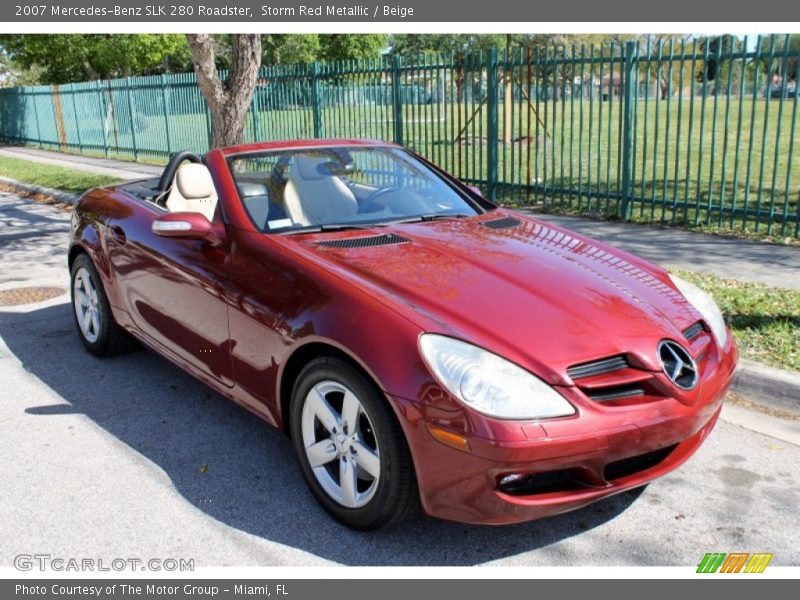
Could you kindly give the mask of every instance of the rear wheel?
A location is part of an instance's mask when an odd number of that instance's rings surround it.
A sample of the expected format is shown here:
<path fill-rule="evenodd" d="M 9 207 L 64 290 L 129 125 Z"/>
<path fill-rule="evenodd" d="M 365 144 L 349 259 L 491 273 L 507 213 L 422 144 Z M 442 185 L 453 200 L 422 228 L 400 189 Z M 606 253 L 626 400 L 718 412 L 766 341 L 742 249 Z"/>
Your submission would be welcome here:
<path fill-rule="evenodd" d="M 342 360 L 324 357 L 310 362 L 300 374 L 293 391 L 290 426 L 293 442 L 305 479 L 314 496 L 333 517 L 351 528 L 369 530 L 389 527 L 404 520 L 416 512 L 419 502 L 415 476 L 407 443 L 396 417 L 377 387 L 359 371 Z"/>
<path fill-rule="evenodd" d="M 89 352 L 97 356 L 109 356 L 130 351 L 136 347 L 135 341 L 115 322 L 101 279 L 88 255 L 82 253 L 74 261 L 71 270 L 71 295 L 74 321 L 82 342 Z"/>

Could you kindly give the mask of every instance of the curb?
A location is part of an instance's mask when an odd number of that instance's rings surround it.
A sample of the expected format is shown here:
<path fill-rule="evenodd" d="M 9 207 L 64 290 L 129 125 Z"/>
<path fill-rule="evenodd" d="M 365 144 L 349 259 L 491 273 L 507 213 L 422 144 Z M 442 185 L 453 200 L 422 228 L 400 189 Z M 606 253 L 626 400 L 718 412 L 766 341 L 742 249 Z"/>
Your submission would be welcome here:
<path fill-rule="evenodd" d="M 794 412 L 800 411 L 800 374 L 779 369 L 749 360 L 740 359 L 738 368 L 731 389 L 749 398 L 779 409 Z"/>
<path fill-rule="evenodd" d="M 51 188 L 21 182 L 4 176 L 0 176 L 0 188 L 19 194 L 21 196 L 47 201 L 53 203 L 61 203 L 73 206 L 79 200 L 78 196 L 65 192 Z"/>

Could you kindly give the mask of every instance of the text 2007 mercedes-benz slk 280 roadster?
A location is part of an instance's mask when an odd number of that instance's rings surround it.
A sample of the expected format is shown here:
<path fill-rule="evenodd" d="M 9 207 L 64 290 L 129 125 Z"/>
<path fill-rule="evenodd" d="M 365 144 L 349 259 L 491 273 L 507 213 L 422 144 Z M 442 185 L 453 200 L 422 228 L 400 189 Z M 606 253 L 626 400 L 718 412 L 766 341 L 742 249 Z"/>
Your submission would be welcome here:
<path fill-rule="evenodd" d="M 319 140 L 256 144 L 213 150 L 202 157 L 186 151 L 173 156 L 159 180 L 133 182 L 86 192 L 74 212 L 69 260 L 75 321 L 84 345 L 93 355 L 117 354 L 137 340 L 289 435 L 309 489 L 329 514 L 352 528 L 373 529 L 398 523 L 420 507 L 434 517 L 473 523 L 513 523 L 560 513 L 644 484 L 676 468 L 694 453 L 714 426 L 737 362 L 737 350 L 716 303 L 700 289 L 642 260 L 532 217 L 500 208 L 421 157 L 393 144 L 353 140 Z"/>

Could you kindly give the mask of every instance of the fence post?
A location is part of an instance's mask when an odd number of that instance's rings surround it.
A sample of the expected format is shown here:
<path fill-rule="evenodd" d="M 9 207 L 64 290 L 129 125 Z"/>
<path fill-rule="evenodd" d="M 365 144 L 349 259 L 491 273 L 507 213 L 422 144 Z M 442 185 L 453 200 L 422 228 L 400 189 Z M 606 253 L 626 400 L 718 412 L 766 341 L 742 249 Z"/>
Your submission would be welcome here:
<path fill-rule="evenodd" d="M 100 80 L 95 80 L 95 89 L 97 96 L 99 108 L 99 115 L 101 123 L 101 127 L 103 138 L 103 148 L 105 156 L 108 157 L 109 151 L 105 122 L 106 118 L 106 113 L 105 104 L 103 100 L 103 94 L 101 90 Z"/>
<path fill-rule="evenodd" d="M 172 148 L 169 116 L 171 108 L 171 95 L 168 89 L 165 74 L 161 74 L 160 80 L 161 82 L 161 91 L 164 114 L 165 129 L 167 146 L 167 157 L 169 158 L 172 153 Z"/>
<path fill-rule="evenodd" d="M 498 127 L 498 53 L 496 48 L 491 48 L 488 53 L 487 76 L 487 151 L 488 171 L 487 176 L 488 196 L 490 200 L 495 200 L 497 195 L 498 177 L 498 144 L 499 140 Z"/>
<path fill-rule="evenodd" d="M 314 109 L 314 138 L 322 138 L 322 90 L 320 89 L 319 74 L 319 63 L 315 60 L 311 65 L 311 102 Z"/>
<path fill-rule="evenodd" d="M 624 70 L 623 123 L 622 167 L 621 200 L 619 215 L 622 220 L 629 220 L 631 211 L 632 181 L 631 173 L 632 169 L 632 160 L 633 130 L 634 126 L 633 119 L 633 83 L 634 55 L 636 51 L 636 43 L 630 41 L 625 44 Z"/>
<path fill-rule="evenodd" d="M 35 89 L 35 86 L 31 86 L 31 96 L 33 100 L 33 104 L 35 120 L 36 124 L 37 136 L 37 140 L 39 148 L 43 148 L 43 143 L 40 123 L 37 105 L 37 101 Z M 28 137 L 26 132 L 26 138 Z"/>
<path fill-rule="evenodd" d="M 254 89 L 253 93 L 251 110 L 252 114 L 253 131 L 254 141 L 258 142 L 262 141 L 261 121 L 260 117 L 261 109 L 259 90 L 259 83 L 261 79 L 261 74 L 259 71 L 258 80 Z"/>
<path fill-rule="evenodd" d="M 402 93 L 402 89 L 400 77 L 401 75 L 401 56 L 394 55 L 392 65 L 392 92 L 394 124 L 394 142 L 398 144 L 403 144 L 403 136 Z"/>
<path fill-rule="evenodd" d="M 319 78 L 320 67 L 319 62 L 315 61 L 312 65 L 311 79 L 312 89 L 313 119 L 314 137 L 319 138 L 323 137 L 322 107 L 321 108 L 322 96 L 321 84 Z"/>
<path fill-rule="evenodd" d="M 125 77 L 125 85 L 127 98 L 127 102 L 129 110 L 131 132 L 134 160 L 138 162 L 138 151 L 136 142 L 135 125 L 135 119 L 134 115 L 130 81 L 130 77 Z"/>
<path fill-rule="evenodd" d="M 76 92 L 75 89 L 76 83 L 72 83 L 70 86 L 70 91 L 72 99 L 73 115 L 75 120 L 76 134 L 80 153 L 83 154 L 83 146 L 81 133 L 80 128 L 80 123 L 81 119 L 78 113 L 76 100 L 75 96 Z"/>

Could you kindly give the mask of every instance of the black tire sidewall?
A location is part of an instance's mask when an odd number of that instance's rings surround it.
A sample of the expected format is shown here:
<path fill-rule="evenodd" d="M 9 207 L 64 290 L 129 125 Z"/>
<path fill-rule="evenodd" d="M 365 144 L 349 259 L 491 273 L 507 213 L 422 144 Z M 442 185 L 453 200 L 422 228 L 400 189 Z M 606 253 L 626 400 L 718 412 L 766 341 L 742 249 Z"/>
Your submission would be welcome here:
<path fill-rule="evenodd" d="M 305 479 L 312 493 L 326 511 L 339 521 L 351 528 L 365 530 L 378 529 L 396 520 L 397 515 L 405 509 L 402 503 L 410 501 L 403 492 L 402 482 L 395 475 L 400 469 L 400 462 L 410 460 L 405 447 L 405 438 L 393 412 L 386 399 L 376 386 L 358 370 L 342 360 L 324 357 L 313 360 L 302 370 L 296 381 L 291 400 L 290 429 L 292 442 Z M 375 430 L 381 461 L 381 473 L 377 491 L 373 497 L 365 506 L 353 509 L 342 506 L 327 494 L 316 479 L 305 452 L 302 434 L 302 413 L 304 401 L 309 392 L 316 384 L 327 380 L 335 381 L 349 388 L 358 398 Z"/>

